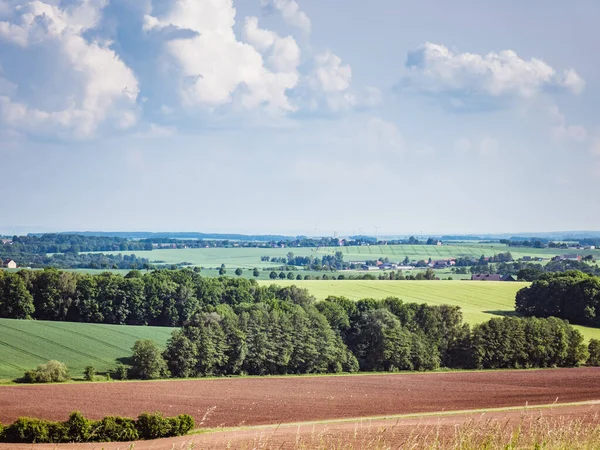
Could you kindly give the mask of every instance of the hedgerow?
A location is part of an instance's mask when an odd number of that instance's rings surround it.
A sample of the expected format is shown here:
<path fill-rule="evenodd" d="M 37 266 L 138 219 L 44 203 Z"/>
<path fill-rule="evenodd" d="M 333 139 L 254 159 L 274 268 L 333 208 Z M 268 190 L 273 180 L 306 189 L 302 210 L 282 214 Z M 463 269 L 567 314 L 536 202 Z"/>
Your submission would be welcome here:
<path fill-rule="evenodd" d="M 7 443 L 59 443 L 100 442 L 121 442 L 179 436 L 185 435 L 193 429 L 195 424 L 193 418 L 187 414 L 183 414 L 173 417 L 163 417 L 161 413 L 150 414 L 146 413 L 141 414 L 137 420 L 129 418 L 113 416 L 106 417 L 98 421 L 88 420 L 80 412 L 73 412 L 65 422 L 58 422 L 41 419 L 25 417 L 18 418 L 13 424 L 3 427 L 0 423 L 0 442 Z"/>

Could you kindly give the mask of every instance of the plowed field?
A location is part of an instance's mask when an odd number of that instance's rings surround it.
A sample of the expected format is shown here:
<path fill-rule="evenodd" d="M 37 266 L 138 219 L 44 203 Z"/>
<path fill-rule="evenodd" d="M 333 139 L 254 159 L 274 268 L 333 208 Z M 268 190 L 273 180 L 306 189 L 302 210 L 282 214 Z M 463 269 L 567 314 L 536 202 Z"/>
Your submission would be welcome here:
<path fill-rule="evenodd" d="M 402 414 L 490 408 L 584 401 L 600 399 L 600 368 L 581 368 L 552 370 L 380 375 L 227 379 L 139 382 L 90 383 L 0 387 L 0 422 L 9 423 L 21 415 L 64 421 L 72 410 L 79 410 L 90 418 L 99 418 L 109 415 L 136 416 L 143 411 L 160 411 L 169 415 L 187 413 L 195 417 L 197 423 L 204 427 L 229 427 L 392 415 Z"/>

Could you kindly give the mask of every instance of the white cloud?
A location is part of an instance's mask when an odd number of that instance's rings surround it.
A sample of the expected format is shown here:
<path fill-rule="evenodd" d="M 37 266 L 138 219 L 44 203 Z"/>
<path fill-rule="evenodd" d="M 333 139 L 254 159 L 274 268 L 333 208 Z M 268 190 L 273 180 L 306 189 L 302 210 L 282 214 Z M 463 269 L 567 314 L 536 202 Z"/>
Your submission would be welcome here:
<path fill-rule="evenodd" d="M 262 7 L 268 9 L 273 9 L 279 12 L 287 23 L 300 29 L 305 33 L 309 33 L 311 30 L 311 22 L 309 18 L 300 8 L 298 4 L 295 0 L 261 0 Z"/>
<path fill-rule="evenodd" d="M 404 139 L 395 124 L 384 120 L 378 117 L 372 117 L 367 121 L 366 128 L 371 137 L 373 145 L 379 150 L 390 150 L 401 151 L 404 147 Z"/>
<path fill-rule="evenodd" d="M 562 90 L 578 94 L 585 88 L 585 81 L 571 68 L 560 74 L 552 67 L 540 59 L 534 58 L 527 60 L 520 58 L 513 50 L 505 50 L 498 53 L 491 52 L 485 55 L 469 53 L 455 53 L 443 45 L 426 43 L 414 51 L 409 53 L 406 64 L 409 72 L 404 81 L 409 86 L 420 92 L 431 94 L 447 94 L 457 98 L 481 96 L 490 98 L 507 97 L 528 99 L 545 91 Z"/>
<path fill-rule="evenodd" d="M 163 126 L 154 123 L 150 123 L 141 130 L 134 134 L 133 136 L 137 138 L 146 139 L 155 139 L 166 138 L 174 135 L 177 130 L 173 127 Z"/>
<path fill-rule="evenodd" d="M 568 140 L 569 141 L 580 142 L 578 143 L 585 142 L 588 138 L 586 128 L 580 125 L 567 125 L 566 120 L 564 116 L 556 105 L 552 105 L 549 110 L 550 125 L 551 125 L 554 138 L 560 141 Z"/>
<path fill-rule="evenodd" d="M 340 57 L 330 52 L 326 52 L 315 57 L 315 66 L 311 78 L 312 85 L 322 91 L 328 93 L 343 92 L 347 90 L 350 86 L 352 75 L 352 70 L 350 65 L 343 65 Z"/>
<path fill-rule="evenodd" d="M 382 103 L 381 90 L 372 86 L 358 91 L 351 88 L 352 80 L 352 70 L 350 64 L 344 64 L 339 56 L 329 51 L 314 56 L 312 69 L 307 76 L 307 84 L 310 89 L 310 109 L 316 109 L 323 108 L 333 112 L 340 112 L 352 109 L 373 108 Z"/>
<path fill-rule="evenodd" d="M 105 1 L 80 0 L 76 4 L 62 9 L 56 5 L 36 0 L 18 5 L 14 10 L 16 18 L 13 22 L 0 21 L 0 39 L 23 48 L 21 57 L 30 59 L 35 68 L 36 49 L 42 48 L 44 52 L 53 57 L 53 73 L 35 74 L 37 83 L 34 87 L 31 80 L 8 80 L 17 85 L 16 91 L 0 93 L 0 116 L 5 124 L 11 127 L 29 132 L 55 132 L 84 137 L 92 136 L 100 124 L 109 121 L 119 128 L 127 128 L 136 123 L 136 101 L 139 90 L 138 83 L 132 71 L 124 64 L 107 43 L 88 41 L 82 33 L 97 27 Z M 21 86 L 31 90 L 35 88 L 36 96 L 20 96 Z M 47 79 L 59 80 L 51 84 L 44 84 Z M 12 62 L 4 61 L 5 67 Z M 20 83 L 30 83 L 26 87 Z"/>
<path fill-rule="evenodd" d="M 301 51 L 294 38 L 290 36 L 283 38 L 279 37 L 277 33 L 267 30 L 258 28 L 258 18 L 254 17 L 246 17 L 243 33 L 245 40 L 252 45 L 255 49 L 264 54 L 269 53 L 267 62 L 272 69 L 278 72 L 296 73 L 300 62 Z"/>
<path fill-rule="evenodd" d="M 321 97 L 329 109 L 333 111 L 339 111 L 348 109 L 354 106 L 358 103 L 356 96 L 349 89 L 351 84 L 352 72 L 350 65 L 344 65 L 340 57 L 330 52 L 325 52 L 314 57 L 314 67 L 308 77 L 309 85 L 318 98 L 314 100 L 313 108 L 319 107 Z"/>
<path fill-rule="evenodd" d="M 476 139 L 461 138 L 454 143 L 454 148 L 456 152 L 466 155 L 472 153 L 482 156 L 491 157 L 498 155 L 499 145 L 499 141 L 487 135 L 483 136 L 483 137 Z"/>
<path fill-rule="evenodd" d="M 296 86 L 298 82 L 298 75 L 293 71 L 289 71 L 293 63 L 294 46 L 290 40 L 284 40 L 273 52 L 271 60 L 273 71 L 266 67 L 262 55 L 251 45 L 237 40 L 233 29 L 236 13 L 231 0 L 176 0 L 167 14 L 163 17 L 145 16 L 145 29 L 149 31 L 172 27 L 195 32 L 195 36 L 167 41 L 165 44 L 168 54 L 174 59 L 179 77 L 179 93 L 184 104 L 188 106 L 201 106 L 211 108 L 232 104 L 236 107 L 249 110 L 261 107 L 273 112 L 290 111 L 295 109 L 285 93 Z M 266 32 L 252 37 L 264 47 L 276 46 L 275 42 L 269 45 L 265 38 L 271 35 Z"/>

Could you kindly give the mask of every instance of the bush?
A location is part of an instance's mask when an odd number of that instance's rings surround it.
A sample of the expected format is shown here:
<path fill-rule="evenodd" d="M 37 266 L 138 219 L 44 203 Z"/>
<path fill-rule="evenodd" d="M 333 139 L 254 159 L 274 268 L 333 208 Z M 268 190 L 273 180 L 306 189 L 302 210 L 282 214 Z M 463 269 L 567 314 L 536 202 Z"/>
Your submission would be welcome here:
<path fill-rule="evenodd" d="M 89 440 L 92 429 L 92 422 L 87 419 L 79 412 L 73 412 L 65 423 L 65 427 L 68 433 L 69 439 L 67 439 L 71 442 L 85 442 Z"/>
<path fill-rule="evenodd" d="M 592 366 L 600 366 L 600 340 L 594 339 L 590 339 L 588 346 L 589 357 L 588 358 L 587 365 Z"/>
<path fill-rule="evenodd" d="M 126 380 L 128 377 L 128 370 L 126 366 L 122 364 L 118 364 L 112 373 L 112 377 L 117 380 Z"/>
<path fill-rule="evenodd" d="M 84 378 L 88 381 L 94 381 L 94 379 L 96 374 L 96 370 L 94 366 L 87 366 L 84 370 Z"/>
<path fill-rule="evenodd" d="M 0 423 L 0 442 L 13 443 L 59 443 L 70 442 L 74 443 L 85 442 L 120 442 L 178 436 L 185 435 L 194 428 L 194 419 L 185 413 L 175 417 L 163 417 L 161 413 L 149 414 L 145 413 L 140 415 L 137 421 L 133 419 L 120 417 L 106 417 L 99 421 L 92 421 L 87 419 L 79 412 L 72 412 L 67 422 L 56 422 L 39 419 L 23 417 L 18 419 L 8 427 L 4 427 Z"/>
<path fill-rule="evenodd" d="M 129 418 L 117 417 L 110 416 L 96 422 L 92 422 L 91 426 L 92 430 L 90 436 L 90 440 L 96 442 L 122 442 L 139 440 L 139 434 L 136 428 L 136 424 L 134 420 Z"/>
<path fill-rule="evenodd" d="M 136 425 L 137 429 L 142 439 L 155 439 L 168 437 L 181 436 L 186 434 L 194 428 L 194 419 L 185 413 L 175 417 L 163 417 L 162 413 L 157 412 L 152 414 L 144 413 L 139 416 Z"/>
<path fill-rule="evenodd" d="M 178 428 L 173 436 L 181 436 L 185 435 L 194 429 L 195 423 L 194 418 L 187 414 L 181 414 L 176 417 L 178 420 Z M 172 423 L 172 429 L 175 430 L 175 427 Z"/>
<path fill-rule="evenodd" d="M 157 412 L 152 414 L 146 413 L 141 414 L 138 418 L 136 425 L 142 439 L 154 439 L 172 436 L 171 431 L 171 422 L 167 419 L 164 418 L 160 412 Z"/>
<path fill-rule="evenodd" d="M 25 417 L 21 417 L 5 429 L 3 436 L 8 442 L 17 443 L 49 443 L 50 441 L 48 422 L 44 420 L 36 419 Z"/>
<path fill-rule="evenodd" d="M 35 370 L 27 371 L 21 381 L 28 383 L 38 383 L 59 382 L 63 382 L 69 380 L 68 370 L 65 364 L 58 361 L 51 360 L 46 364 L 40 364 Z"/>

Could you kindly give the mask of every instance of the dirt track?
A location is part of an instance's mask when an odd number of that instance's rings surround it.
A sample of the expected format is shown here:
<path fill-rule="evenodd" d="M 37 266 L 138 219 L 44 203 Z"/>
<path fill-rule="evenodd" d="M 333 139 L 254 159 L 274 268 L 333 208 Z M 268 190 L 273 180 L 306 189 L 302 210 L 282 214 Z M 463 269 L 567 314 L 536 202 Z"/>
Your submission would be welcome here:
<path fill-rule="evenodd" d="M 97 419 L 109 415 L 136 416 L 141 412 L 159 410 L 169 415 L 187 413 L 194 416 L 197 424 L 206 427 L 231 427 L 385 415 L 474 409 L 583 401 L 600 399 L 600 368 L 559 369 L 557 370 L 383 375 L 230 379 L 149 382 L 128 382 L 0 387 L 0 422 L 8 424 L 20 416 L 30 416 L 63 421 L 71 411 L 78 410 L 88 417 Z M 201 422 L 208 410 L 208 416 Z"/>

